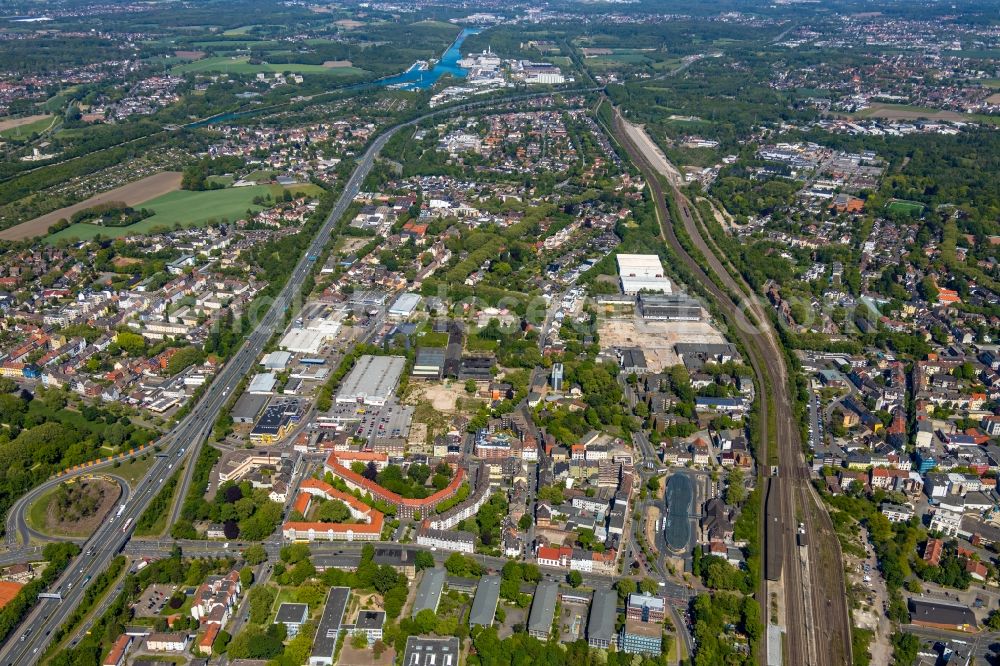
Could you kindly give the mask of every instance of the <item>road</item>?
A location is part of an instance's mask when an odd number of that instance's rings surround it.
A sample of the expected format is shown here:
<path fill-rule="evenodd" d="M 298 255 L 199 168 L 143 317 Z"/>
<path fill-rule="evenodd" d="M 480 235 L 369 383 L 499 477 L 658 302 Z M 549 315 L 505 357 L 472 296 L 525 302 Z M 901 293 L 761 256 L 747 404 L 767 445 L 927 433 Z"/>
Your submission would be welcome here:
<path fill-rule="evenodd" d="M 725 266 L 717 249 L 709 246 L 696 223 L 694 209 L 679 189 L 676 170 L 643 132 L 623 119 L 615 110 L 613 133 L 645 177 L 656 203 L 663 238 L 725 315 L 732 334 L 742 343 L 761 389 L 759 405 L 762 434 L 758 458 L 767 462 L 769 442 L 776 442 L 779 476 L 770 480 L 779 494 L 781 528 L 765 535 L 767 539 L 779 539 L 784 565 L 781 583 L 789 664 L 839 665 L 851 662 L 850 629 L 840 550 L 827 512 L 813 492 L 788 389 L 788 378 L 783 350 L 768 315 L 741 278 L 737 284 L 738 273 Z M 804 597 L 796 536 L 796 524 L 801 518 L 810 543 L 810 571 L 824 571 L 809 587 L 809 599 Z M 672 220 L 661 176 L 667 179 L 679 213 L 679 220 Z M 697 261 L 678 238 L 673 224 L 679 223 L 699 256 Z M 769 616 L 766 593 L 758 593 L 763 619 Z M 772 421 L 776 430 L 770 431 Z"/>
<path fill-rule="evenodd" d="M 47 480 L 24 495 L 14 504 L 7 517 L 6 526 L 6 543 L 9 548 L 15 548 L 19 541 L 26 545 L 33 541 L 72 541 L 80 543 L 86 542 L 85 538 L 70 538 L 62 537 L 57 539 L 34 530 L 29 526 L 25 517 L 31 505 L 43 495 L 66 481 L 66 476 Z M 117 483 L 120 490 L 119 504 L 127 502 L 131 489 L 126 479 L 105 471 L 98 473 L 90 472 L 90 475 L 103 477 Z"/>

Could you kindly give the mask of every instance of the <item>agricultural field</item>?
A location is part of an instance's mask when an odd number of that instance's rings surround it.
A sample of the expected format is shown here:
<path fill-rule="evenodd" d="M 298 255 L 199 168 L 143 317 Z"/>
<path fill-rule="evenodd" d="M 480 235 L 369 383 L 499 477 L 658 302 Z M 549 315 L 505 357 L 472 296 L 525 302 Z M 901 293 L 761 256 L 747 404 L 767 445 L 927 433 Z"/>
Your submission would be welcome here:
<path fill-rule="evenodd" d="M 168 171 L 155 174 L 92 197 L 71 206 L 65 207 L 1 231 L 0 240 L 21 240 L 45 235 L 49 227 L 62 219 L 68 219 L 76 212 L 109 202 L 123 202 L 127 205 L 134 206 L 178 189 L 181 181 L 181 173 Z"/>
<path fill-rule="evenodd" d="M 51 115 L 35 115 L 20 118 L 0 119 L 0 138 L 9 139 L 21 139 L 26 138 L 33 133 L 41 132 L 49 128 L 55 121 L 55 117 Z"/>
<path fill-rule="evenodd" d="M 322 65 L 315 65 L 296 63 L 281 63 L 273 64 L 267 63 L 251 64 L 248 56 L 233 57 L 215 56 L 193 61 L 176 66 L 171 70 L 173 74 L 179 74 L 215 71 L 236 74 L 277 73 L 290 72 L 300 74 L 323 74 L 340 77 L 355 76 L 363 76 L 369 72 L 352 66 L 340 67 L 329 67 Z"/>
<path fill-rule="evenodd" d="M 233 220 L 241 218 L 247 210 L 259 211 L 264 207 L 252 203 L 256 197 L 270 195 L 274 197 L 281 194 L 285 188 L 279 185 L 258 185 L 254 186 L 203 191 L 177 190 L 140 203 L 134 207 L 152 210 L 155 214 L 135 224 L 124 227 L 108 227 L 83 223 L 73 225 L 49 237 L 48 242 L 53 243 L 63 239 L 86 239 L 98 236 L 113 238 L 129 235 L 151 233 L 158 229 L 171 228 L 178 224 L 185 227 L 206 226 L 210 221 Z M 288 186 L 289 191 L 317 195 L 321 190 L 313 184 Z"/>

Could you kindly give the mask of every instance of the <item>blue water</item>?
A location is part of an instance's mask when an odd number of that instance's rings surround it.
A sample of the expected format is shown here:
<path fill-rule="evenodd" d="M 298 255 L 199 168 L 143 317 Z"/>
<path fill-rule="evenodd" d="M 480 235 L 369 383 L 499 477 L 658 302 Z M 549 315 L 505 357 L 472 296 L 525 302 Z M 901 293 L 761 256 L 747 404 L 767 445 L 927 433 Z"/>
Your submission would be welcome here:
<path fill-rule="evenodd" d="M 413 68 L 401 74 L 381 80 L 378 83 L 384 86 L 391 86 L 406 90 L 422 90 L 433 86 L 443 75 L 448 74 L 457 78 L 463 78 L 467 75 L 467 71 L 456 64 L 461 58 L 460 48 L 467 36 L 478 33 L 481 29 L 465 28 L 460 34 L 455 41 L 446 51 L 434 67 L 429 70 L 422 70 Z"/>
<path fill-rule="evenodd" d="M 667 480 L 666 496 L 667 511 L 664 526 L 665 539 L 672 550 L 679 551 L 686 550 L 691 537 L 690 522 L 691 503 L 693 498 L 693 490 L 690 478 L 685 473 L 675 473 Z"/>
<path fill-rule="evenodd" d="M 429 70 L 422 70 L 412 67 L 403 73 L 374 81 L 360 83 L 344 86 L 342 90 L 362 90 L 370 88 L 394 86 L 406 91 L 423 90 L 433 86 L 445 73 L 457 78 L 464 78 L 468 72 L 456 64 L 461 58 L 460 48 L 467 36 L 481 32 L 480 28 L 465 28 L 443 55 L 434 67 Z M 224 113 L 187 124 L 186 127 L 195 128 L 231 121 L 265 112 L 274 108 L 270 106 L 264 108 Z"/>

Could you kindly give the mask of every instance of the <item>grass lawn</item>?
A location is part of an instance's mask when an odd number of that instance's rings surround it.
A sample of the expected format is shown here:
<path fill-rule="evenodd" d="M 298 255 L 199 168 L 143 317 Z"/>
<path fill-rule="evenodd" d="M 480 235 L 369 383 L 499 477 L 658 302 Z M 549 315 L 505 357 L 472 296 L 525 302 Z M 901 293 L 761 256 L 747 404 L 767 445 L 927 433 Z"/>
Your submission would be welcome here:
<path fill-rule="evenodd" d="M 30 506 L 25 518 L 28 526 L 32 529 L 46 534 L 45 526 L 47 509 L 50 502 L 57 490 L 57 486 L 44 493 Z"/>
<path fill-rule="evenodd" d="M 39 133 L 49 128 L 56 121 L 56 116 L 48 116 L 26 124 L 0 131 L 0 137 L 7 139 L 21 139 L 26 138 L 33 133 Z"/>
<path fill-rule="evenodd" d="M 217 176 L 213 175 L 206 178 L 206 182 L 212 184 L 217 183 L 222 185 L 225 187 L 229 187 L 233 185 L 234 180 L 232 176 Z"/>
<path fill-rule="evenodd" d="M 367 71 L 356 67 L 328 68 L 321 65 L 313 65 L 297 63 L 272 63 L 249 64 L 249 56 L 230 57 L 219 56 L 210 57 L 176 66 L 171 70 L 173 74 L 181 74 L 193 72 L 216 71 L 237 74 L 276 73 L 291 72 L 295 73 L 324 74 L 339 77 L 367 74 Z"/>
<path fill-rule="evenodd" d="M 439 332 L 430 331 L 419 334 L 418 339 L 418 345 L 424 347 L 436 347 L 440 348 L 447 347 L 449 335 L 444 332 Z"/>
<path fill-rule="evenodd" d="M 140 457 L 136 457 L 123 462 L 120 467 L 110 469 L 111 473 L 125 479 L 134 490 L 136 485 L 146 474 L 155 462 L 155 456 L 150 449 L 145 460 Z"/>

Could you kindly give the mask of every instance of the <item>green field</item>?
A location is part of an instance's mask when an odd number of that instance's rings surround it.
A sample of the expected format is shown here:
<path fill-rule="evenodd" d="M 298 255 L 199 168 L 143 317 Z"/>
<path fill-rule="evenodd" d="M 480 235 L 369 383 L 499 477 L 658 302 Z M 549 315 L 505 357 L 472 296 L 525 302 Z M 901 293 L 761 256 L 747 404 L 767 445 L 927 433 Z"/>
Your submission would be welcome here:
<path fill-rule="evenodd" d="M 233 57 L 216 56 L 210 57 L 176 66 L 170 71 L 174 74 L 194 73 L 214 71 L 236 74 L 277 73 L 289 72 L 301 74 L 322 74 L 340 77 L 366 75 L 367 71 L 356 67 L 328 68 L 321 65 L 312 65 L 296 63 L 260 64 L 249 64 L 249 56 Z"/>
<path fill-rule="evenodd" d="M 151 233 L 158 229 L 171 228 L 178 224 L 185 227 L 206 226 L 210 220 L 234 220 L 242 218 L 248 209 L 257 211 L 263 208 L 252 203 L 255 197 L 270 194 L 274 199 L 287 189 L 279 185 L 258 185 L 253 186 L 203 191 L 178 190 L 136 205 L 136 208 L 145 208 L 156 212 L 152 216 L 128 227 L 109 227 L 83 223 L 75 224 L 47 238 L 48 242 L 53 243 L 61 239 L 90 239 L 99 235 L 106 238 L 114 238 L 130 235 Z M 289 185 L 288 190 L 313 196 L 322 195 L 322 189 L 313 184 Z"/>
<path fill-rule="evenodd" d="M 897 213 L 911 215 L 923 213 L 924 205 L 917 202 L 898 200 L 893 200 L 887 206 L 888 211 Z"/>
<path fill-rule="evenodd" d="M 225 36 L 233 36 L 244 35 L 254 28 L 259 26 L 255 25 L 247 25 L 227 30 L 221 34 Z"/>
<path fill-rule="evenodd" d="M 23 139 L 28 137 L 33 133 L 39 133 L 49 128 L 55 122 L 56 116 L 42 118 L 33 122 L 4 130 L 0 132 L 0 137 L 7 139 Z"/>

